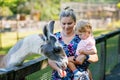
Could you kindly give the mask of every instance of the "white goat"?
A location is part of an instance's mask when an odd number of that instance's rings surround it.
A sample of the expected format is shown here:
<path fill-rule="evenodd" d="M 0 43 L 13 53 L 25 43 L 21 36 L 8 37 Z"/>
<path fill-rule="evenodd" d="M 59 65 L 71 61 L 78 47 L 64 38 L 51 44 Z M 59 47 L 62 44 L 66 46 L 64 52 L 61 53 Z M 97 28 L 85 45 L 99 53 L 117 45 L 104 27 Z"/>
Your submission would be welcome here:
<path fill-rule="evenodd" d="M 53 36 L 54 22 L 55 21 L 51 21 L 46 25 L 44 26 L 43 30 L 43 34 L 36 34 L 30 35 L 19 41 L 8 51 L 8 55 L 7 53 L 1 60 L 0 62 L 0 66 L 1 70 L 3 68 L 10 68 L 15 66 L 18 65 L 22 64 L 25 59 L 28 55 L 35 54 L 42 54 L 48 58 L 54 61 L 58 64 L 60 68 L 65 67 L 67 67 L 68 60 L 66 55 L 62 47 L 55 36 L 54 34 Z"/>

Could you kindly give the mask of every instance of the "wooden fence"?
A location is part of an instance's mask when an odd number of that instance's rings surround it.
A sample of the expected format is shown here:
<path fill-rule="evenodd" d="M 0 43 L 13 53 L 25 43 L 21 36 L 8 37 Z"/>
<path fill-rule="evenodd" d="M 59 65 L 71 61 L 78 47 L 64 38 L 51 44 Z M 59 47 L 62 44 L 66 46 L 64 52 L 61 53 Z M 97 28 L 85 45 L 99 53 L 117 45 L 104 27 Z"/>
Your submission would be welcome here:
<path fill-rule="evenodd" d="M 25 80 L 25 77 L 39 70 L 41 70 L 46 67 L 48 66 L 47 59 L 46 57 L 42 57 L 35 60 L 32 60 L 23 64 L 23 65 L 18 67 L 14 67 L 10 69 L 6 72 L 0 72 L 0 80 Z M 120 52 L 120 29 L 115 31 L 114 31 L 110 33 L 102 35 L 96 38 L 96 44 L 100 44 L 100 54 L 101 52 L 100 56 L 102 56 L 101 61 L 100 59 L 100 64 L 99 68 L 100 66 L 99 73 L 100 71 L 99 77 L 100 75 L 99 79 L 96 80 L 105 80 L 106 64 L 106 55 L 107 49 L 106 44 L 107 46 L 107 41 L 110 37 L 111 38 L 115 36 L 118 36 L 118 40 L 117 44 L 118 42 L 117 49 L 118 49 L 117 53 L 119 56 Z M 118 57 L 117 55 L 116 57 Z"/>
<path fill-rule="evenodd" d="M 120 30 L 115 30 L 117 31 L 114 31 L 110 33 L 102 35 L 96 38 L 96 44 L 100 44 L 101 46 L 100 54 L 101 52 L 100 56 L 102 57 L 100 63 L 100 75 L 99 80 L 105 80 L 106 64 L 106 61 L 107 57 L 106 59 L 107 47 L 107 41 L 108 39 L 118 35 L 118 52 L 117 52 L 119 56 L 120 52 Z M 117 55 L 116 58 L 118 57 Z M 114 41 L 113 40 L 113 42 L 114 42 Z"/>

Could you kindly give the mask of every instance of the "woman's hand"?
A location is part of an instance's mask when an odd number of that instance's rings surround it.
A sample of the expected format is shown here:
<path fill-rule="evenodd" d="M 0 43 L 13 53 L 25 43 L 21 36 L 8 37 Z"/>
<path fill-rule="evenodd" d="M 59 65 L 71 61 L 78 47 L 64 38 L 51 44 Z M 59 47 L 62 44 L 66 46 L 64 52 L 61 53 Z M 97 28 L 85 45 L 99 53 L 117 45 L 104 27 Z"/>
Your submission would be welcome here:
<path fill-rule="evenodd" d="M 84 60 L 86 59 L 86 55 L 85 54 L 81 54 L 77 56 L 79 57 L 76 58 L 76 63 L 79 64 L 83 64 Z M 96 54 L 91 54 L 93 55 L 89 55 L 89 57 L 87 61 L 94 63 L 98 61 L 98 55 Z"/>
<path fill-rule="evenodd" d="M 66 71 L 63 70 L 58 67 L 55 62 L 49 59 L 48 58 L 48 63 L 50 66 L 52 68 L 57 71 L 60 77 L 65 77 L 66 75 Z"/>
<path fill-rule="evenodd" d="M 86 59 L 86 55 L 82 54 L 78 55 L 78 57 L 76 59 L 76 64 L 83 64 L 84 60 Z"/>
<path fill-rule="evenodd" d="M 72 62 L 76 64 L 83 64 L 84 60 L 86 59 L 86 55 L 82 54 L 81 54 L 77 56 L 75 60 L 74 61 L 74 56 L 72 56 L 68 57 L 68 61 Z"/>
<path fill-rule="evenodd" d="M 62 70 L 63 69 L 58 69 L 57 71 L 59 75 L 61 78 L 66 76 L 66 71 Z"/>

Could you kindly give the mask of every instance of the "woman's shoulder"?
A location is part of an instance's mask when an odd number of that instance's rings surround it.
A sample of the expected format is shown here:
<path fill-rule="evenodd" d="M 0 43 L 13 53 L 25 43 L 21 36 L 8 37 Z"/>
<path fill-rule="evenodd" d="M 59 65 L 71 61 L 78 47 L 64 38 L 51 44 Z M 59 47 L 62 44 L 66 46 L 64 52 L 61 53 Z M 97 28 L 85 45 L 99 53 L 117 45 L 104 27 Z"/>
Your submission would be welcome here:
<path fill-rule="evenodd" d="M 61 35 L 61 33 L 59 32 L 57 32 L 53 34 L 57 37 L 60 37 Z"/>
<path fill-rule="evenodd" d="M 78 38 L 79 38 L 79 35 L 75 34 L 75 37 Z"/>
<path fill-rule="evenodd" d="M 59 39 L 60 37 L 61 39 L 61 33 L 59 32 L 57 32 L 53 34 Z"/>
<path fill-rule="evenodd" d="M 77 42 L 79 42 L 81 40 L 78 35 L 75 35 L 74 39 L 73 40 Z"/>
<path fill-rule="evenodd" d="M 57 33 L 53 33 L 56 35 L 60 35 L 60 32 L 55 32 Z"/>
<path fill-rule="evenodd" d="M 78 37 L 80 36 L 76 34 L 75 37 L 76 38 L 81 39 Z"/>

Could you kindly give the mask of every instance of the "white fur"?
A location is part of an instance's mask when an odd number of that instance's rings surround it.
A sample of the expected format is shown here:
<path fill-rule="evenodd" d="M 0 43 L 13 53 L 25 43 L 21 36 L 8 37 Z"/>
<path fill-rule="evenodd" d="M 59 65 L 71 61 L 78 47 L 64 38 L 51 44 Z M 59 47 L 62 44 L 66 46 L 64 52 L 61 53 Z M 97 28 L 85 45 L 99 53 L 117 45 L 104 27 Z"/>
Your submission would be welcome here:
<path fill-rule="evenodd" d="M 31 35 L 24 38 L 23 43 L 20 49 L 18 49 L 15 53 L 10 55 L 6 63 L 7 63 L 6 66 L 7 67 L 14 66 L 14 64 L 19 64 L 29 55 L 34 53 L 38 54 L 39 53 L 40 54 L 41 53 L 40 50 L 39 51 L 41 45 L 44 44 L 44 41 L 42 40 L 38 34 L 34 34 L 36 35 Z"/>
<path fill-rule="evenodd" d="M 53 27 L 54 21 L 52 21 L 47 25 L 49 26 L 45 26 L 43 31 L 43 35 L 35 34 L 28 36 L 23 39 L 22 39 L 15 44 L 8 52 L 9 53 L 5 55 L 0 61 L 0 66 L 1 70 L 3 68 L 10 68 L 14 66 L 22 64 L 22 63 L 28 55 L 35 54 L 40 54 L 44 55 L 50 59 L 51 59 L 56 62 L 59 66 L 61 69 L 64 65 L 64 67 L 67 67 L 68 60 L 66 55 L 63 49 L 59 49 L 61 50 L 59 51 L 54 52 L 54 46 L 56 47 L 58 46 L 62 48 L 62 46 L 57 42 L 59 41 L 54 42 L 50 44 L 48 44 L 50 43 L 48 42 L 53 40 L 49 38 L 50 36 L 51 34 L 52 36 L 54 25 Z M 45 45 L 46 47 L 42 47 L 42 51 L 41 48 L 42 45 Z M 53 47 L 52 44 L 55 44 Z M 44 39 L 42 38 L 44 35 Z M 51 47 L 47 47 L 48 45 Z M 55 37 L 54 35 L 53 37 Z M 48 37 L 48 41 L 47 39 Z M 47 50 L 45 49 L 49 49 Z M 57 59 L 56 57 L 57 55 Z M 47 28 L 48 27 L 50 28 Z M 50 52 L 49 50 L 50 49 Z"/>

